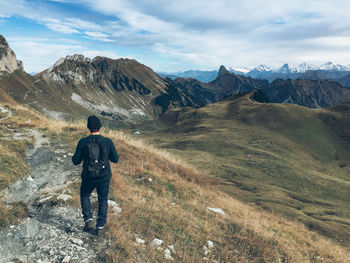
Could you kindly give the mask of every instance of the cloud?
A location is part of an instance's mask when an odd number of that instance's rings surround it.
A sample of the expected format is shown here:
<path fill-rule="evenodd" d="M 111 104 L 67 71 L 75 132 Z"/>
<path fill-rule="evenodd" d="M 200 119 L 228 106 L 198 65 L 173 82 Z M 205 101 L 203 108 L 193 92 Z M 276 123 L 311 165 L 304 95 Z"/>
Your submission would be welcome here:
<path fill-rule="evenodd" d="M 114 16 L 124 24 L 124 29 L 116 33 L 121 43 L 146 46 L 153 51 L 168 57 L 172 55 L 180 58 L 189 63 L 204 63 L 209 66 L 222 64 L 251 66 L 258 61 L 258 63 L 278 64 L 287 61 L 294 63 L 302 62 L 303 57 L 308 58 L 308 54 L 325 52 L 330 60 L 337 59 L 340 64 L 350 60 L 347 46 L 338 40 L 336 46 L 330 39 L 349 36 L 350 20 L 348 19 L 349 1 L 341 0 L 335 5 L 333 1 L 300 0 L 288 1 L 271 0 L 266 1 L 223 0 L 213 1 L 191 0 L 193 1 L 181 0 L 176 1 L 148 0 L 81 0 L 80 2 L 99 12 L 107 15 Z M 341 59 L 338 54 L 341 49 L 345 56 Z M 125 34 L 128 30 L 131 34 Z"/>
<path fill-rule="evenodd" d="M 113 40 L 109 39 L 109 35 L 105 34 L 106 33 L 96 32 L 92 32 L 86 31 L 88 32 L 84 32 L 84 34 L 91 38 L 95 40 L 97 40 L 105 42 L 113 42 Z"/>
<path fill-rule="evenodd" d="M 220 0 L 214 1 L 192 0 L 165 1 L 161 0 L 80 0 L 71 1 L 53 0 L 57 2 L 72 3 L 92 13 L 81 12 L 57 14 L 51 10 L 37 8 L 38 2 L 19 0 L 14 2 L 0 0 L 0 16 L 21 15 L 35 20 L 52 30 L 69 36 L 80 37 L 82 42 L 92 40 L 101 42 L 100 48 L 111 48 L 114 44 L 114 50 L 128 50 L 124 55 L 133 55 L 145 63 L 150 62 L 155 66 L 158 58 L 159 66 L 167 63 L 184 67 L 199 67 L 215 68 L 222 64 L 229 66 L 255 66 L 262 63 L 277 66 L 283 62 L 299 63 L 309 59 L 318 60 L 326 58 L 325 62 L 331 60 L 337 63 L 348 64 L 350 60 L 347 43 L 350 36 L 350 21 L 348 17 L 350 2 L 345 0 L 339 0 L 336 4 L 331 0 L 315 1 L 294 0 L 290 1 L 270 0 L 266 1 L 250 0 Z"/>
<path fill-rule="evenodd" d="M 56 21 L 58 22 L 45 22 L 44 24 L 50 29 L 54 31 L 66 34 L 79 33 L 79 31 L 70 26 L 60 22 L 61 21 Z"/>
<path fill-rule="evenodd" d="M 74 41 L 68 44 L 64 39 L 58 40 L 54 42 L 50 38 L 17 37 L 12 38 L 8 38 L 9 45 L 14 51 L 16 53 L 17 59 L 24 61 L 24 67 L 27 72 L 40 72 L 49 67 L 53 65 L 55 61 L 59 59 L 68 55 L 78 54 L 82 54 L 88 57 L 92 58 L 98 56 L 104 56 L 112 58 L 118 58 L 119 56 L 115 53 L 111 51 L 99 50 L 91 49 L 85 46 L 78 42 Z"/>

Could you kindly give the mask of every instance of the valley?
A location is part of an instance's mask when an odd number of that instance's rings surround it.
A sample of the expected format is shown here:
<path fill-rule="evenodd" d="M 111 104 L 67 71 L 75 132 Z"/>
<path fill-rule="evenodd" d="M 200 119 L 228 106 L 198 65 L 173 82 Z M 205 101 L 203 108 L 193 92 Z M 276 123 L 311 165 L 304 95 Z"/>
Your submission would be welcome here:
<path fill-rule="evenodd" d="M 335 239 L 341 243 L 349 245 L 350 237 L 349 191 L 350 183 L 349 179 L 348 130 L 349 121 L 347 108 L 341 112 L 338 108 L 325 110 L 304 108 L 297 105 L 258 103 L 251 99 L 252 93 L 242 96 L 230 97 L 220 102 L 208 105 L 199 109 L 186 108 L 169 111 L 161 119 L 163 128 L 152 132 L 139 128 L 144 138 L 151 139 L 152 143 L 180 156 L 199 169 L 205 174 L 209 174 L 214 187 L 246 202 L 252 203 L 267 210 L 302 222 L 310 228 Z"/>

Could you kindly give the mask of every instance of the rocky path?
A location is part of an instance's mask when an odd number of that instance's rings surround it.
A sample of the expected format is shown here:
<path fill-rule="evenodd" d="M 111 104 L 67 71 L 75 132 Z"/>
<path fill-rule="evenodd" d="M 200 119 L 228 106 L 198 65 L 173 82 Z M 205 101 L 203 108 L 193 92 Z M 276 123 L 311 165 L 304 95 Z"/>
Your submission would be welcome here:
<path fill-rule="evenodd" d="M 70 160 L 70 155 L 63 145 L 54 145 L 38 131 L 32 130 L 22 136 L 35 136 L 35 147 L 27 153 L 26 163 L 31 167 L 32 175 L 19 181 L 1 193 L 8 204 L 19 201 L 24 201 L 28 205 L 29 215 L 20 225 L 12 225 L 2 230 L 0 234 L 0 263 L 5 262 L 101 262 L 100 256 L 108 245 L 108 241 L 96 237 L 82 231 L 83 223 L 80 209 L 69 206 L 64 203 L 72 197 L 67 186 L 75 180 L 79 180 L 80 168 L 73 167 Z"/>

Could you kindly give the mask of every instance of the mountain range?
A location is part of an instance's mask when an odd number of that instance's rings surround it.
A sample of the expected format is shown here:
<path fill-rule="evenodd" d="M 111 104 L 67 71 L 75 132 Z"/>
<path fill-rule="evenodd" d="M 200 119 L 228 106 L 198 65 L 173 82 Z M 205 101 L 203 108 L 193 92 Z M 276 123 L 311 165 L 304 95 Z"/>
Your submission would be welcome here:
<path fill-rule="evenodd" d="M 299 78 L 304 79 L 306 78 L 314 80 L 329 79 L 337 80 L 344 85 L 350 86 L 349 82 L 342 82 L 342 78 L 350 75 L 350 65 L 345 66 L 328 62 L 318 66 L 305 62 L 298 65 L 290 65 L 286 63 L 280 67 L 275 68 L 264 65 L 261 65 L 254 68 L 234 67 L 230 67 L 228 71 L 241 75 L 248 76 L 254 78 L 266 79 L 271 82 L 274 80 L 279 78 L 284 79 L 295 79 Z M 215 79 L 219 71 L 211 71 L 189 70 L 188 71 L 171 73 L 161 73 L 162 76 L 166 76 L 175 79 L 179 77 L 186 78 L 194 78 L 204 82 L 209 82 Z M 314 72 L 322 75 L 321 77 L 317 76 Z"/>
<path fill-rule="evenodd" d="M 308 107 L 329 107 L 350 100 L 350 91 L 337 82 L 329 80 L 320 71 L 317 75 L 320 80 L 312 80 L 310 72 L 303 73 L 309 78 L 303 79 L 289 80 L 277 79 L 271 83 L 267 80 L 246 76 L 233 73 L 221 66 L 215 79 L 207 83 L 191 78 L 179 78 L 173 79 L 158 75 L 150 68 L 132 59 L 112 59 L 104 57 L 98 57 L 90 59 L 81 55 L 66 56 L 60 59 L 49 68 L 33 76 L 23 70 L 22 62 L 18 61 L 15 54 L 8 45 L 5 39 L 1 36 L 0 59 L 1 78 L 0 83 L 0 99 L 12 100 L 31 106 L 54 116 L 68 117 L 72 115 L 79 116 L 95 113 L 110 119 L 132 122 L 146 120 L 154 120 L 172 108 L 187 107 L 198 108 L 210 103 L 214 103 L 232 95 L 246 93 L 259 89 L 263 102 L 284 103 L 293 103 Z M 279 72 L 292 72 L 287 64 Z M 269 70 L 265 67 L 259 67 L 260 73 Z M 342 77 L 343 83 L 348 83 L 348 77 Z M 327 68 L 333 68 L 328 63 Z"/>

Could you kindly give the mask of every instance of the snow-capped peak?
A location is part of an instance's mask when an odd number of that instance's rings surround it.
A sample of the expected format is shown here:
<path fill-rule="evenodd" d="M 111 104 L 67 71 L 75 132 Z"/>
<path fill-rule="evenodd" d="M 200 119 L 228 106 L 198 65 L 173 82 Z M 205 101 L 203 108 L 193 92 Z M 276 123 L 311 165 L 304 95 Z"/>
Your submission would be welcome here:
<path fill-rule="evenodd" d="M 230 72 L 236 73 L 239 74 L 241 73 L 246 74 L 252 70 L 245 67 L 230 67 Z"/>
<path fill-rule="evenodd" d="M 344 71 L 349 70 L 349 67 L 340 65 L 339 64 L 335 64 L 331 62 L 328 62 L 323 64 L 318 68 L 322 70 L 333 71 Z"/>
<path fill-rule="evenodd" d="M 298 65 L 290 65 L 286 63 L 282 66 L 273 70 L 275 72 L 280 73 L 284 73 L 288 74 L 293 73 L 304 73 L 308 70 L 317 70 L 318 68 L 318 67 L 310 63 L 307 63 L 305 62 Z"/>
<path fill-rule="evenodd" d="M 272 69 L 272 68 L 262 64 L 257 67 L 253 69 L 256 69 L 254 70 L 261 71 L 271 71 Z"/>

